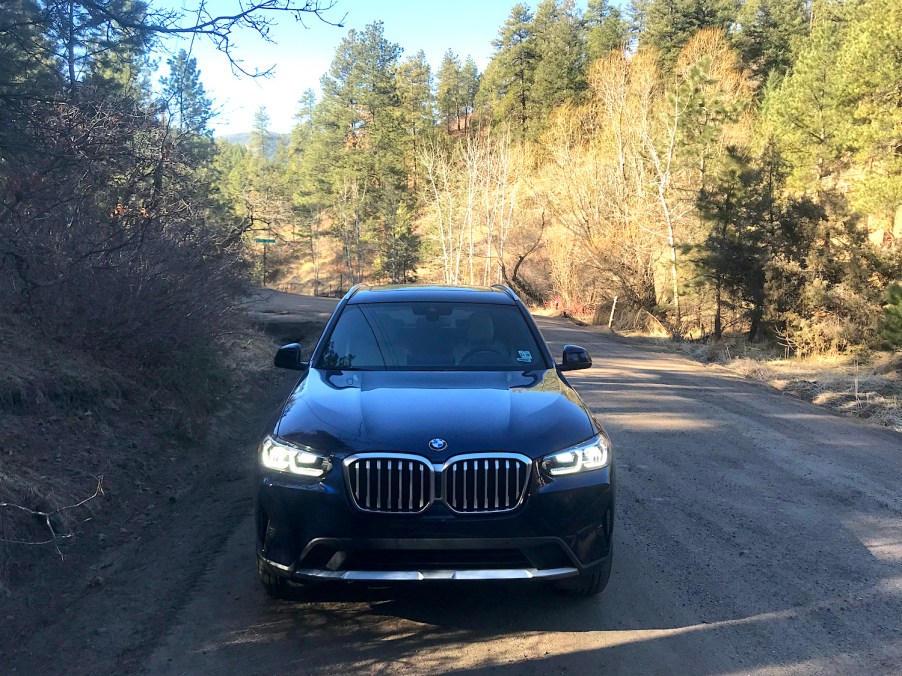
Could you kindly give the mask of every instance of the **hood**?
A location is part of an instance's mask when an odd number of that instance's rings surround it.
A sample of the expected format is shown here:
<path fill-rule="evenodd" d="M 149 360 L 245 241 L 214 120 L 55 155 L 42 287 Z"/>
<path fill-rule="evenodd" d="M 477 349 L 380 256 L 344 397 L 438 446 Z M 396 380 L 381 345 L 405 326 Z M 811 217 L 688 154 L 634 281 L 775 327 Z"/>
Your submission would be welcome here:
<path fill-rule="evenodd" d="M 342 455 L 366 451 L 388 451 L 414 453 L 438 462 L 462 453 L 482 451 L 518 452 L 535 458 L 586 440 L 597 431 L 592 419 L 574 390 L 553 370 L 530 372 L 429 372 L 325 371 L 311 369 L 288 399 L 275 430 L 278 436 L 326 453 Z M 445 439 L 448 448 L 438 453 L 429 449 L 429 441 L 436 438 Z"/>

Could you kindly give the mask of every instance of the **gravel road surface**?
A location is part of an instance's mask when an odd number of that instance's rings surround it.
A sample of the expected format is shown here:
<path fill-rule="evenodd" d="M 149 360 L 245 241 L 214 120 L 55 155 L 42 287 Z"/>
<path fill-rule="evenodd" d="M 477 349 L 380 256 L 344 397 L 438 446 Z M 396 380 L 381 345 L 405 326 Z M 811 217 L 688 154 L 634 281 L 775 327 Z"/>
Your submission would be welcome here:
<path fill-rule="evenodd" d="M 763 386 L 669 353 L 657 352 L 561 319 L 537 319 L 555 354 L 568 342 L 588 347 L 596 365 L 572 374 L 571 381 L 606 426 L 615 444 L 618 481 L 615 560 L 609 588 L 601 597 L 578 601 L 533 584 L 346 588 L 318 591 L 291 601 L 269 601 L 255 578 L 251 474 L 255 443 L 291 386 L 290 373 L 262 410 L 242 410 L 242 433 L 228 438 L 214 467 L 190 471 L 191 489 L 158 507 L 152 525 L 119 549 L 106 552 L 83 581 L 75 580 L 31 625 L 0 609 L 8 649 L 0 639 L 0 673 L 297 674 L 407 673 L 502 674 L 734 674 L 902 674 L 902 436 L 838 416 Z M 264 292 L 251 302 L 252 318 L 275 337 L 305 336 L 309 346 L 336 301 Z"/>
<path fill-rule="evenodd" d="M 572 382 L 607 427 L 615 445 L 619 488 L 615 564 L 609 589 L 597 599 L 574 600 L 533 585 L 355 588 L 318 592 L 294 601 L 269 601 L 255 581 L 251 514 L 239 523 L 146 664 L 148 674 L 243 673 L 249 674 L 390 672 L 395 673 L 870 673 L 902 673 L 902 437 L 862 424 L 678 356 L 638 349 L 591 328 L 580 328 L 562 319 L 537 319 L 555 354 L 565 342 L 587 346 L 595 361 L 593 369 L 572 374 Z M 282 295 L 269 301 L 278 313 L 324 312 L 327 301 Z"/>

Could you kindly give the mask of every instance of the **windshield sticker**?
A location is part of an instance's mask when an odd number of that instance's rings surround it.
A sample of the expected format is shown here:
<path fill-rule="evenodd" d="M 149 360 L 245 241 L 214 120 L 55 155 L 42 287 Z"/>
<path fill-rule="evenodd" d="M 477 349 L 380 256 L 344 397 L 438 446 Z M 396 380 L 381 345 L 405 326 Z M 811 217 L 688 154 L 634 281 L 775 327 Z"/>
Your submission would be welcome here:
<path fill-rule="evenodd" d="M 518 355 L 517 362 L 532 362 L 532 357 L 531 352 L 527 350 L 519 350 Z"/>

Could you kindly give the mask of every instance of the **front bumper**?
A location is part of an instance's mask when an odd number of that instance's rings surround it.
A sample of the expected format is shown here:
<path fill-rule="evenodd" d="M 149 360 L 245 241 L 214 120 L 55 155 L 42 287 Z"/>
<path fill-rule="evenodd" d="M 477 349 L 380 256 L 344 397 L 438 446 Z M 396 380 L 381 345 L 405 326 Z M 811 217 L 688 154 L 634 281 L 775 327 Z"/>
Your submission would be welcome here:
<path fill-rule="evenodd" d="M 501 514 L 455 514 L 439 501 L 420 514 L 389 514 L 361 512 L 350 500 L 340 476 L 314 483 L 299 481 L 277 474 L 261 472 L 257 478 L 257 550 L 261 565 L 272 574 L 298 581 L 332 580 L 374 582 L 393 581 L 559 579 L 591 572 L 605 565 L 610 555 L 614 513 L 613 470 L 609 468 L 548 480 L 533 470 L 526 498 L 515 511 Z"/>

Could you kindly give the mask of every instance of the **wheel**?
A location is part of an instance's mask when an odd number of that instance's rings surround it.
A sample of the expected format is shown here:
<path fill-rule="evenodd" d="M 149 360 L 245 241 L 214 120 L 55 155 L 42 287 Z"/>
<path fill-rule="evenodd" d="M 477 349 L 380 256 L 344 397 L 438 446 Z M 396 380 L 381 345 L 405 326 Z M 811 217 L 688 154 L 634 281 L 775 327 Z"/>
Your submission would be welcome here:
<path fill-rule="evenodd" d="M 290 588 L 288 582 L 283 578 L 272 574 L 266 570 L 262 562 L 258 560 L 258 577 L 268 596 L 277 599 L 285 599 L 290 597 Z"/>
<path fill-rule="evenodd" d="M 586 598 L 599 594 L 606 588 L 610 577 L 613 557 L 613 552 L 611 552 L 603 566 L 592 573 L 586 573 L 578 575 L 577 577 L 567 578 L 556 583 L 557 589 L 571 596 Z"/>

